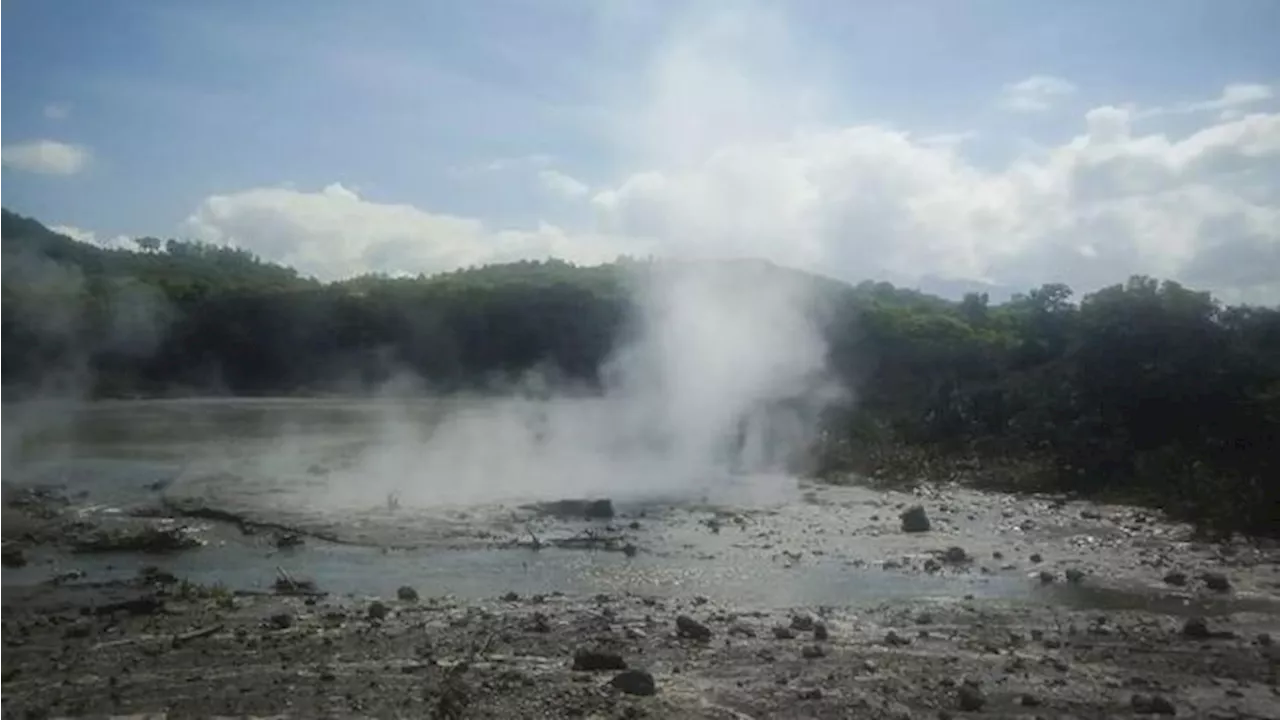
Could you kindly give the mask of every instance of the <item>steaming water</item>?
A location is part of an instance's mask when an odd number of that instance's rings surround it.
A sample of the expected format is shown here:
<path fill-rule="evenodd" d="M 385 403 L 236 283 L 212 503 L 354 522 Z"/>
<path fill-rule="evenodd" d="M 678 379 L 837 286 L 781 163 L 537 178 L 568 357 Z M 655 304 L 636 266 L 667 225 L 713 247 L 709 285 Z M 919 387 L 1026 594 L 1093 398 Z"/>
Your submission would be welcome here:
<path fill-rule="evenodd" d="M 616 552 L 495 547 L 524 533 L 521 524 L 504 522 L 514 504 L 491 498 L 476 506 L 453 502 L 470 494 L 453 492 L 449 508 L 421 504 L 427 498 L 414 487 L 447 487 L 450 478 L 423 478 L 412 465 L 414 443 L 401 438 L 387 447 L 383 403 L 340 400 L 188 400 L 101 403 L 32 424 L 31 409 L 6 407 L 6 432 L 21 425 L 28 435 L 6 438 L 6 481 L 58 483 L 84 495 L 82 511 L 107 515 L 158 502 L 154 483 L 169 483 L 164 491 L 179 497 L 202 496 L 265 520 L 322 530 L 349 540 L 446 539 L 399 550 L 310 539 L 302 549 L 276 550 L 268 533 L 245 536 L 228 524 L 204 523 L 207 547 L 158 559 L 169 570 L 192 579 L 248 589 L 268 587 L 279 565 L 336 593 L 386 594 L 407 583 L 426 593 L 488 598 L 506 592 L 693 594 L 754 605 L 843 604 L 906 596 L 1030 597 L 1033 591 L 1025 578 L 968 574 L 934 576 L 884 571 L 850 560 L 873 540 L 844 537 L 847 520 L 840 511 L 805 502 L 795 479 L 778 475 L 708 476 L 677 489 L 661 479 L 618 490 L 619 527 L 635 518 L 640 528 L 627 534 L 642 550 L 635 558 Z M 28 568 L 3 570 L 5 585 L 39 582 L 71 567 L 85 571 L 89 581 L 129 576 L 158 558 L 127 555 L 59 556 L 36 554 Z M 450 408 L 425 403 L 397 413 L 397 427 L 416 416 L 426 425 Z M 545 537 L 569 536 L 592 524 L 572 521 L 537 525 Z M 394 486 L 406 498 L 395 513 L 385 508 L 384 490 Z M 404 455 L 393 469 L 377 463 L 379 452 L 386 450 Z M 376 470 L 395 476 L 396 483 L 359 474 Z M 724 530 L 712 533 L 704 521 L 718 516 Z M 897 552 L 889 541 L 871 554 Z"/>

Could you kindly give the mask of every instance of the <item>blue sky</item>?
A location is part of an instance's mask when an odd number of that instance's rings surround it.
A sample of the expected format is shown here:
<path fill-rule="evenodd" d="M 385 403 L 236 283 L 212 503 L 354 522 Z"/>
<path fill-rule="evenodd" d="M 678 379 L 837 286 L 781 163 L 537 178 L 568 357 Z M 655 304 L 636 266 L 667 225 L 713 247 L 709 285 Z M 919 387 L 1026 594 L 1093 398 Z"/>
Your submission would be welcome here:
<path fill-rule="evenodd" d="M 1087 289 L 1137 271 L 1176 277 L 1239 299 L 1280 299 L 1280 152 L 1278 4 L 1267 0 L 1136 2 L 688 2 L 583 0 L 219 2 L 136 0 L 9 0 L 3 4 L 3 205 L 102 243 L 124 235 L 189 236 L 238 244 L 327 278 L 367 271 L 429 272 L 460 264 L 555 254 L 589 262 L 629 253 L 756 255 L 850 279 L 946 277 L 1020 287 L 1060 279 Z"/>

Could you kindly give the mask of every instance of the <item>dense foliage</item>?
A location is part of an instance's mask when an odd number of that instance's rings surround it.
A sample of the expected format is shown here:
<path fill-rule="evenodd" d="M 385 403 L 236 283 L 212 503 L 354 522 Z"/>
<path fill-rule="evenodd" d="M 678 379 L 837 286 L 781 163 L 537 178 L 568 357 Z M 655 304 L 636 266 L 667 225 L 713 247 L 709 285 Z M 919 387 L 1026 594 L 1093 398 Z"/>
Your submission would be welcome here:
<path fill-rule="evenodd" d="M 1213 528 L 1280 533 L 1280 312 L 1273 308 L 1221 306 L 1206 294 L 1140 276 L 1073 301 L 1070 288 L 1050 284 L 996 306 L 979 294 L 953 302 L 876 282 L 852 286 L 814 278 L 825 307 L 831 367 L 856 389 L 857 403 L 831 415 L 819 454 L 823 473 L 854 471 L 894 476 L 935 475 L 944 467 L 990 482 L 1005 473 L 1007 485 L 1116 493 L 1165 506 Z M 99 248 L 55 234 L 35 221 L 5 211 L 3 218 L 3 375 L 6 397 L 62 389 L 100 396 L 230 393 L 279 394 L 367 388 L 407 370 L 441 390 L 489 386 L 535 368 L 587 388 L 597 383 L 600 364 L 630 325 L 625 263 L 586 268 L 557 261 L 515 263 L 418 278 L 364 277 L 325 285 L 235 248 L 142 238 L 136 250 Z"/>

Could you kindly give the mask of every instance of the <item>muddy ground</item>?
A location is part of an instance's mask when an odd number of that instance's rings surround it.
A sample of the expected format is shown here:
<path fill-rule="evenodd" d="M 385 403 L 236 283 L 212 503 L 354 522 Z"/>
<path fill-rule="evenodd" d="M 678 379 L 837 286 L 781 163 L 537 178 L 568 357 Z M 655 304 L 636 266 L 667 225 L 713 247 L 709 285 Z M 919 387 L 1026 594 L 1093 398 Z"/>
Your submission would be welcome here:
<path fill-rule="evenodd" d="M 1150 511 L 940 488 L 909 494 L 811 486 L 795 501 L 743 510 L 692 508 L 611 523 L 643 554 L 676 559 L 697 552 L 711 565 L 803 567 L 821 560 L 823 572 L 888 573 L 923 578 L 956 575 L 999 578 L 1036 587 L 1030 602 L 955 596 L 778 607 L 688 587 L 664 594 L 500 595 L 470 599 L 417 597 L 414 588 L 385 597 L 272 595 L 193 585 L 155 569 L 128 581 L 96 582 L 93 577 L 3 589 L 3 717 L 120 716 L 655 718 L 1100 718 L 1163 715 L 1212 718 L 1280 718 L 1280 656 L 1272 640 L 1280 629 L 1280 554 L 1269 544 L 1200 542 Z M 6 550 L 55 542 L 62 511 L 31 505 L 5 508 Z M 904 533 L 899 513 L 919 502 L 932 518 L 929 532 Z"/>

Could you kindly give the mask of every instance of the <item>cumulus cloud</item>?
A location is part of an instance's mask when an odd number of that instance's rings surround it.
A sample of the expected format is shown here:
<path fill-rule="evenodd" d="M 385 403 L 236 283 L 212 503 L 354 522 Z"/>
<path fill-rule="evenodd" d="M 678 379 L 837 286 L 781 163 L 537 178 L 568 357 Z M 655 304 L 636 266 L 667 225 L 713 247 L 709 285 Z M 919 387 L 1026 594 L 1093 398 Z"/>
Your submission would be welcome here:
<path fill-rule="evenodd" d="M 1275 97 L 1274 89 L 1269 85 L 1254 83 L 1232 83 L 1224 86 L 1218 97 L 1206 100 L 1191 101 L 1183 102 L 1168 106 L 1148 108 L 1140 113 L 1143 117 L 1208 112 L 1220 112 L 1220 119 L 1228 120 L 1240 117 L 1244 112 L 1244 108 L 1271 100 Z"/>
<path fill-rule="evenodd" d="M 615 139 L 621 172 L 593 189 L 545 167 L 539 179 L 582 207 L 590 221 L 506 228 L 408 206 L 377 203 L 336 184 L 317 193 L 265 187 L 206 199 L 187 223 L 203 239 L 233 242 L 326 278 L 371 271 L 427 272 L 486 262 L 553 255 L 580 262 L 608 261 L 619 254 L 714 257 L 759 257 L 851 280 L 870 278 L 954 286 L 985 283 L 1022 289 L 1057 280 L 1084 292 L 1138 273 L 1182 280 L 1235 300 L 1280 302 L 1280 280 L 1258 271 L 1280 248 L 1280 112 L 1251 112 L 1223 118 L 1215 110 L 1247 107 L 1263 94 L 1256 86 L 1231 85 L 1200 114 L 1187 114 L 1173 127 L 1131 105 L 1099 105 L 1077 117 L 1075 130 L 1051 143 L 1025 148 L 1002 164 L 976 161 L 967 150 L 972 127 L 919 134 L 888 122 L 831 122 L 831 91 L 774 6 L 683 23 L 655 48 L 627 93 L 606 97 L 613 121 L 603 134 Z M 1005 88 L 1019 109 L 1032 110 L 1075 91 L 1066 81 L 1038 75 Z"/>
<path fill-rule="evenodd" d="M 1073 83 L 1058 77 L 1046 75 L 1033 75 L 1020 81 L 1007 84 L 1002 90 L 1000 105 L 1009 111 L 1029 113 L 1041 112 L 1049 109 L 1058 101 L 1075 93 L 1077 89 Z"/>
<path fill-rule="evenodd" d="M 573 177 L 553 169 L 539 171 L 538 178 L 543 187 L 553 193 L 568 198 L 577 198 L 587 195 L 590 190 L 589 186 Z"/>
<path fill-rule="evenodd" d="M 43 139 L 4 145 L 0 153 L 4 167 L 26 172 L 49 175 L 75 175 L 87 167 L 91 159 L 91 152 L 85 147 L 52 140 Z"/>
<path fill-rule="evenodd" d="M 611 261 L 619 252 L 610 239 L 583 233 L 571 234 L 547 222 L 530 229 L 496 229 L 477 219 L 429 212 L 409 205 L 380 203 L 365 199 L 338 182 L 314 192 L 283 187 L 258 188 L 206 198 L 185 222 L 185 231 L 201 240 L 239 246 L 326 280 L 366 273 L 408 274 L 440 272 L 478 264 L 555 256 L 589 262 Z"/>

